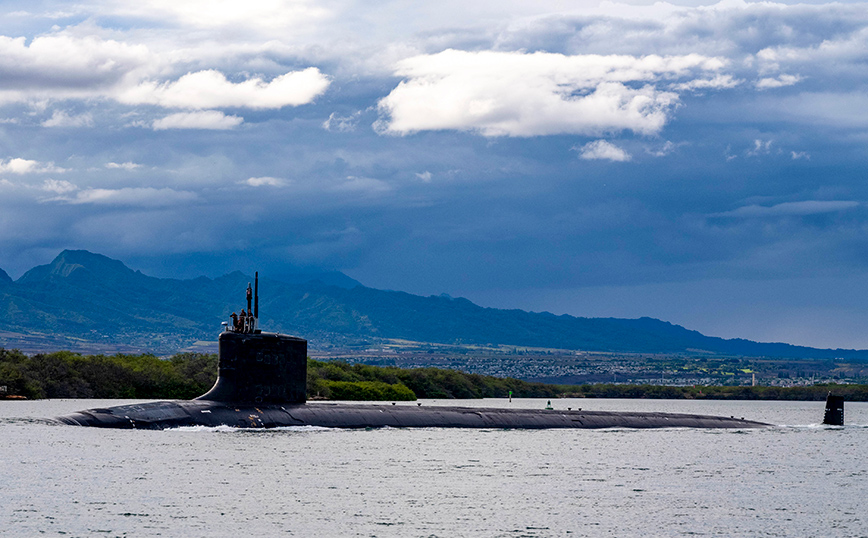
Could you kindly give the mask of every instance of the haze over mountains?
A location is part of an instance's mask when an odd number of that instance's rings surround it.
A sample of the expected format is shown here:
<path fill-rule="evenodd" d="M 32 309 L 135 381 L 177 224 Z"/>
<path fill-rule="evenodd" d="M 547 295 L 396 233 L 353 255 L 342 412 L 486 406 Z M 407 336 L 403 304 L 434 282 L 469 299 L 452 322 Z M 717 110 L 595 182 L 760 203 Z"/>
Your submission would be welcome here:
<path fill-rule="evenodd" d="M 265 330 L 301 335 L 311 341 L 312 347 L 329 347 L 387 339 L 453 344 L 488 344 L 612 352 L 689 353 L 777 357 L 868 358 L 868 351 L 824 350 L 789 345 L 710 337 L 657 319 L 588 318 L 479 307 L 465 299 L 442 296 L 421 297 L 406 293 L 368 288 L 339 273 L 288 276 L 282 280 L 260 277 L 260 326 Z M 32 268 L 15 282 L 0 268 L 0 346 L 39 349 L 123 350 L 173 354 L 200 341 L 213 342 L 230 313 L 244 308 L 244 290 L 253 277 L 237 271 L 214 279 L 203 277 L 187 280 L 154 278 L 128 268 L 120 261 L 85 251 L 64 250 L 49 264 Z"/>

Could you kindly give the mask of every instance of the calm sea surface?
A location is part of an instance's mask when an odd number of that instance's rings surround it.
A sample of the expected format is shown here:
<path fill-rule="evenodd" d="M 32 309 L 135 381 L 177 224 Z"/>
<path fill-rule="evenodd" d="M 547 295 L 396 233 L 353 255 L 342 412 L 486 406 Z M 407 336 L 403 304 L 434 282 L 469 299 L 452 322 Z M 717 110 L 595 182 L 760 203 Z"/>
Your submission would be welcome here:
<path fill-rule="evenodd" d="M 52 424 L 45 419 L 85 408 L 124 404 L 130 401 L 56 400 L 26 402 L 0 401 L 0 536 L 239 536 L 482 537 L 559 536 L 734 536 L 847 537 L 868 536 L 868 403 L 845 403 L 845 428 L 821 427 L 823 402 L 734 402 L 619 400 L 553 400 L 555 408 L 684 412 L 743 417 L 779 425 L 766 430 L 517 430 L 387 429 L 363 431 L 324 429 L 235 430 L 228 428 L 186 428 L 163 431 L 105 430 Z M 545 407 L 545 400 L 422 401 L 423 405 Z"/>

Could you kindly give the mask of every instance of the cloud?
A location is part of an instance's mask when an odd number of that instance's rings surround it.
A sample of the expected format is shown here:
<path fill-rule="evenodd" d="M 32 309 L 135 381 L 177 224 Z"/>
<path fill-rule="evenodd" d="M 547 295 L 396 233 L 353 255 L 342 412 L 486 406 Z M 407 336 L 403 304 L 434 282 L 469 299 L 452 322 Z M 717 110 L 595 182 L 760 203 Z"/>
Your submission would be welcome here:
<path fill-rule="evenodd" d="M 26 38 L 0 36 L 0 101 L 23 101 L 48 96 L 59 98 L 92 95 L 94 91 L 107 91 L 130 73 L 146 66 L 154 61 L 146 46 L 132 45 L 112 40 L 104 40 L 96 36 L 77 37 L 72 35 L 56 34 L 35 37 L 28 46 Z"/>
<path fill-rule="evenodd" d="M 361 111 L 357 111 L 349 116 L 338 116 L 334 111 L 330 114 L 328 119 L 323 122 L 322 126 L 326 131 L 349 132 L 354 131 L 361 115 Z"/>
<path fill-rule="evenodd" d="M 759 139 L 755 139 L 753 149 L 747 151 L 745 155 L 751 156 L 755 156 L 762 155 L 770 153 L 773 140 L 769 140 L 765 141 Z"/>
<path fill-rule="evenodd" d="M 348 176 L 345 181 L 337 185 L 334 190 L 338 191 L 363 192 L 374 193 L 379 192 L 383 192 L 391 190 L 391 186 L 386 182 L 375 178 L 364 177 Z"/>
<path fill-rule="evenodd" d="M 38 189 L 48 194 L 44 196 L 38 196 L 37 199 L 39 203 L 54 202 L 70 202 L 70 193 L 75 192 L 79 188 L 75 185 L 66 181 L 61 181 L 47 180 Z"/>
<path fill-rule="evenodd" d="M 254 187 L 266 186 L 279 187 L 285 185 L 285 181 L 281 179 L 272 177 L 252 177 L 240 183 L 242 183 Z"/>
<path fill-rule="evenodd" d="M 79 115 L 69 116 L 66 112 L 59 110 L 55 110 L 51 118 L 42 122 L 41 125 L 44 127 L 90 127 L 94 124 L 92 116 L 90 113 L 84 113 Z"/>
<path fill-rule="evenodd" d="M 865 15 L 864 4 L 856 2 L 849 5 L 829 2 L 814 6 L 803 5 L 779 7 L 770 3 L 778 13 L 768 13 L 765 18 L 781 32 L 754 53 L 761 75 L 787 71 L 813 72 L 812 80 L 819 80 L 818 74 L 830 82 L 834 79 L 851 79 L 860 77 L 859 65 L 864 61 L 864 52 L 868 38 L 868 20 Z M 766 79 L 772 88 L 801 81 L 802 76 L 782 75 Z"/>
<path fill-rule="evenodd" d="M 141 164 L 135 163 L 129 161 L 122 163 L 109 162 L 105 164 L 105 168 L 110 169 L 115 169 L 132 170 L 143 167 Z"/>
<path fill-rule="evenodd" d="M 215 70 L 207 70 L 186 74 L 176 81 L 161 84 L 151 81 L 146 81 L 121 93 L 118 98 L 120 102 L 128 104 L 150 104 L 168 108 L 201 109 L 223 108 L 228 107 L 258 109 L 277 109 L 287 106 L 297 106 L 309 103 L 324 92 L 330 84 L 329 79 L 316 68 L 312 67 L 299 71 L 290 72 L 279 76 L 268 82 L 260 78 L 253 78 L 237 83 L 230 82 L 223 74 Z"/>
<path fill-rule="evenodd" d="M 399 62 L 395 74 L 405 78 L 389 95 L 379 101 L 379 109 L 386 117 L 376 125 L 381 132 L 402 135 L 418 131 L 451 129 L 475 131 L 485 136 L 531 136 L 561 134 L 594 134 L 627 130 L 643 134 L 654 134 L 661 130 L 678 101 L 678 94 L 658 89 L 654 84 L 675 78 L 691 78 L 693 74 L 719 70 L 725 65 L 722 60 L 694 54 L 678 56 L 575 55 L 487 51 L 477 52 L 447 50 L 437 54 L 416 56 Z"/>
<path fill-rule="evenodd" d="M 45 163 L 41 163 L 37 161 L 19 158 L 13 158 L 6 161 L 0 161 L 0 173 L 10 173 L 22 175 L 32 173 L 60 173 L 68 171 L 64 168 L 56 167 L 53 162 Z"/>
<path fill-rule="evenodd" d="M 837 131 L 842 129 L 855 127 L 861 129 L 868 127 L 868 93 L 861 91 L 846 91 L 839 90 L 820 92 L 799 92 L 793 95 L 781 96 L 771 96 L 752 105 L 752 116 L 758 116 L 765 121 L 778 121 L 783 117 L 804 126 L 812 126 L 831 127 Z"/>
<path fill-rule="evenodd" d="M 233 115 L 227 116 L 223 112 L 210 110 L 206 111 L 175 113 L 154 121 L 151 127 L 155 130 L 180 129 L 196 129 L 227 130 L 235 128 L 243 122 L 243 118 Z"/>
<path fill-rule="evenodd" d="M 809 200 L 811 201 L 787 202 L 771 206 L 750 205 L 741 207 L 731 211 L 712 215 L 720 217 L 740 217 L 744 218 L 763 217 L 798 216 L 836 212 L 848 210 L 863 205 L 855 201 L 823 201 Z"/>
<path fill-rule="evenodd" d="M 675 151 L 679 147 L 687 144 L 683 142 L 677 144 L 667 140 L 662 146 L 657 149 L 646 149 L 646 153 L 656 157 L 663 157 L 668 155 Z"/>
<path fill-rule="evenodd" d="M 416 177 L 424 182 L 430 182 L 432 179 L 432 174 L 429 170 L 421 173 L 415 173 Z"/>
<path fill-rule="evenodd" d="M 791 154 L 792 159 L 795 160 L 803 159 L 810 160 L 811 157 L 809 153 L 805 152 L 800 152 L 792 151 Z"/>
<path fill-rule="evenodd" d="M 631 155 L 621 148 L 605 140 L 597 140 L 588 143 L 580 148 L 573 148 L 578 150 L 580 158 L 586 160 L 608 160 L 618 162 L 625 162 L 631 160 Z"/>
<path fill-rule="evenodd" d="M 67 200 L 71 204 L 116 205 L 129 206 L 160 207 L 188 203 L 197 199 L 196 194 L 188 191 L 179 191 L 168 188 L 159 189 L 147 187 L 145 188 L 96 189 L 89 189 L 78 192 L 75 198 Z"/>
<path fill-rule="evenodd" d="M 198 110 L 224 108 L 276 109 L 307 104 L 326 91 L 331 79 L 314 67 L 285 72 L 267 80 L 261 76 L 249 76 L 237 82 L 230 81 L 225 74 L 214 68 L 190 72 L 173 80 L 173 74 L 191 64 L 199 65 L 220 59 L 210 59 L 208 50 L 178 49 L 180 43 L 150 39 L 148 45 L 105 39 L 97 35 L 80 36 L 75 27 L 62 30 L 55 28 L 52 35 L 34 37 L 29 43 L 25 37 L 16 38 L 0 35 L 0 105 L 12 103 L 41 103 L 43 107 L 53 101 L 66 100 L 110 99 L 126 105 L 153 105 L 165 108 Z M 60 110 L 42 124 L 47 127 L 77 127 L 90 126 L 94 123 L 89 113 L 75 116 Z M 244 62 L 227 61 L 222 62 L 245 73 Z M 120 31 L 113 34 L 130 40 L 143 37 Z M 103 30 L 89 25 L 85 30 L 98 35 Z M 231 54 L 243 55 L 242 48 L 235 47 Z"/>
<path fill-rule="evenodd" d="M 58 194 L 63 194 L 79 190 L 77 186 L 68 181 L 62 180 L 49 179 L 44 181 L 41 190 Z"/>
<path fill-rule="evenodd" d="M 782 74 L 777 77 L 771 78 L 762 78 L 756 83 L 756 87 L 761 90 L 778 88 L 793 85 L 797 83 L 801 80 L 801 77 L 794 75 L 790 75 Z"/>
<path fill-rule="evenodd" d="M 123 0 L 109 0 L 103 3 L 103 8 L 118 15 L 148 20 L 163 21 L 168 20 L 183 27 L 206 28 L 226 28 L 234 30 L 241 26 L 250 27 L 256 30 L 271 29 L 284 32 L 291 28 L 296 31 L 307 26 L 320 24 L 332 15 L 332 11 L 318 2 L 311 0 L 262 0 L 255 2 L 239 2 L 231 0 L 185 0 L 181 2 L 170 0 L 144 0 L 137 2 L 130 2 Z"/>
<path fill-rule="evenodd" d="M 711 78 L 700 78 L 681 83 L 671 85 L 670 88 L 677 91 L 720 90 L 734 88 L 744 81 L 736 79 L 731 75 L 725 74 L 718 74 Z"/>

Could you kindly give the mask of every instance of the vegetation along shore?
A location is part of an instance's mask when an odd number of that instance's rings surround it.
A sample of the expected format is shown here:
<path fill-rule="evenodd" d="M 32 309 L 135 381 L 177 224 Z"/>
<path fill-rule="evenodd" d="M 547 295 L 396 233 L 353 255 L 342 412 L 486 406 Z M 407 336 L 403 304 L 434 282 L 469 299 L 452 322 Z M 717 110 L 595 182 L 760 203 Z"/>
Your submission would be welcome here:
<path fill-rule="evenodd" d="M 462 399 L 506 397 L 511 393 L 513 397 L 657 398 L 666 399 L 823 400 L 830 389 L 850 401 L 868 401 L 868 384 L 823 384 L 793 387 L 745 386 L 673 386 L 613 384 L 560 385 L 529 382 L 517 379 L 470 374 L 448 369 L 428 368 L 404 369 L 308 359 L 308 399 L 404 401 L 418 399 Z M 52 398 L 161 399 L 190 399 L 206 392 L 216 382 L 217 358 L 215 354 L 183 353 L 164 359 L 151 355 L 86 355 L 65 351 L 29 356 L 19 351 L 0 348 L 0 386 L 6 389 L 0 397 Z"/>

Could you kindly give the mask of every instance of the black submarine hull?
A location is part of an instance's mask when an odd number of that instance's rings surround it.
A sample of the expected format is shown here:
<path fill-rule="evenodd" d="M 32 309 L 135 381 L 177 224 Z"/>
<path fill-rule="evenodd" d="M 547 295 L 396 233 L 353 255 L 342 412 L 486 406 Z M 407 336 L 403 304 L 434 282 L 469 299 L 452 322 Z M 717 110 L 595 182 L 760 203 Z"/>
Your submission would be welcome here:
<path fill-rule="evenodd" d="M 246 405 L 200 400 L 171 402 L 153 402 L 82 411 L 57 419 L 66 424 L 96 427 L 157 430 L 187 426 L 227 426 L 239 428 L 269 428 L 295 426 L 309 426 L 350 429 L 387 427 L 410 428 L 554 429 L 572 428 L 589 429 L 612 428 L 764 428 L 770 424 L 729 417 L 647 412 L 621 412 L 566 410 L 548 410 L 433 406 L 381 405 L 335 403 L 309 403 L 274 405 Z"/>

